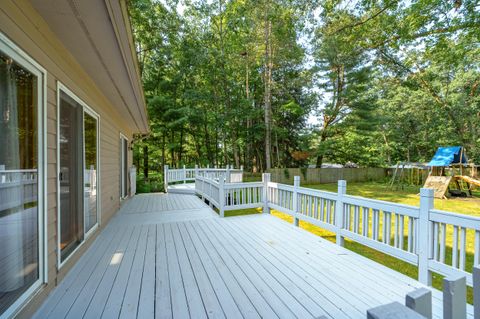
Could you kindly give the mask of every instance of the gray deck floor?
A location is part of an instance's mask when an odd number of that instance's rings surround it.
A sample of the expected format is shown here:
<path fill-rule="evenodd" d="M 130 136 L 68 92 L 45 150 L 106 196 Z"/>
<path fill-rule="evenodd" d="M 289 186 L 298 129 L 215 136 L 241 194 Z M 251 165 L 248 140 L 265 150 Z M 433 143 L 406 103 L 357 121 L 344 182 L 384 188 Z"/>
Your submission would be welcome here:
<path fill-rule="evenodd" d="M 126 203 L 81 259 L 52 293 L 36 314 L 36 318 L 259 318 L 315 318 L 322 315 L 332 318 L 366 318 L 366 309 L 394 301 L 403 302 L 405 294 L 422 285 L 418 282 L 269 215 L 260 215 L 220 218 L 196 197 L 188 195 L 165 194 L 137 195 Z M 434 318 L 441 318 L 441 293 L 434 290 Z"/>

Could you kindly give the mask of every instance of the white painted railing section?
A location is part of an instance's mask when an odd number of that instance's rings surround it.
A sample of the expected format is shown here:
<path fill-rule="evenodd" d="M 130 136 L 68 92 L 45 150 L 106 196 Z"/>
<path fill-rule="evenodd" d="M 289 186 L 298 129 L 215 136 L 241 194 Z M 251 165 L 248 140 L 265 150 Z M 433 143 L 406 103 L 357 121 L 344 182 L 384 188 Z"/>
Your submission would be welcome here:
<path fill-rule="evenodd" d="M 300 220 L 305 221 L 335 233 L 337 237 L 337 244 L 343 245 L 344 237 L 419 267 L 419 280 L 425 284 L 431 284 L 431 271 L 446 275 L 466 275 L 468 285 L 472 286 L 472 275 L 467 270 L 480 263 L 480 218 L 454 213 L 441 211 L 433 209 L 433 193 L 431 189 L 421 189 L 420 207 L 400 204 L 384 201 L 346 195 L 346 181 L 340 181 L 337 193 L 323 191 L 301 187 L 297 176 L 293 186 L 270 182 L 269 174 L 264 174 L 263 182 L 245 183 L 227 183 L 224 179 L 216 180 L 205 177 L 197 176 L 195 183 L 196 193 L 216 207 L 223 218 L 225 211 L 250 208 L 264 208 L 264 213 L 273 209 L 292 216 L 297 227 Z M 474 259 L 471 265 L 467 265 L 467 247 L 474 247 Z M 447 238 L 447 228 L 453 228 L 452 239 Z M 453 242 L 451 249 L 446 245 Z M 450 256 L 446 253 L 451 250 Z"/>
<path fill-rule="evenodd" d="M 184 165 L 183 168 L 177 169 L 172 169 L 165 165 L 164 168 L 164 187 L 166 191 L 169 184 L 172 184 L 182 182 L 182 183 L 195 182 L 196 177 L 202 177 L 218 181 L 223 180 L 227 183 L 241 183 L 243 180 L 243 166 L 239 169 L 234 169 L 230 167 L 227 167 L 223 169 L 215 168 L 198 168 L 198 165 L 194 168 L 186 168 Z"/>

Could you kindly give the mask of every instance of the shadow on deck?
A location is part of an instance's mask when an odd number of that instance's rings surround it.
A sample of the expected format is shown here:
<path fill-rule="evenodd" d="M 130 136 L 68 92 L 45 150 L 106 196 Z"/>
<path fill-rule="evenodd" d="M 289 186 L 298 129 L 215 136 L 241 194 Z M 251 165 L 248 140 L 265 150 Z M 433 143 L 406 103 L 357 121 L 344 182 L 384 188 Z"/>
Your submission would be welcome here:
<path fill-rule="evenodd" d="M 85 254 L 48 298 L 36 314 L 36 318 L 212 318 L 316 318 L 322 315 L 332 318 L 366 318 L 366 309 L 395 301 L 404 303 L 405 294 L 423 285 L 412 279 L 269 215 L 256 215 L 221 218 L 195 196 L 172 194 L 150 194 L 136 196 L 126 203 Z M 433 304 L 434 318 L 442 318 L 441 292 L 433 289 Z"/>

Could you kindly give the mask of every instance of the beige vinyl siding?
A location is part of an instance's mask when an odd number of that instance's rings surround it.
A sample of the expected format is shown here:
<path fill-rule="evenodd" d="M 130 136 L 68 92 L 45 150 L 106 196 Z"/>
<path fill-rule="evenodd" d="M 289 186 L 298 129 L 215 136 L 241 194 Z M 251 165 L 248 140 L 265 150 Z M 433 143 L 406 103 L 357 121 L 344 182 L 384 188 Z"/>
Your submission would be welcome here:
<path fill-rule="evenodd" d="M 100 116 L 100 164 L 99 168 L 101 176 L 100 183 L 100 198 L 101 202 L 100 229 L 104 227 L 108 221 L 116 212 L 120 206 L 119 182 L 120 178 L 120 162 L 119 133 L 125 134 L 131 142 L 133 132 L 104 95 L 53 33 L 43 19 L 26 0 L 2 0 L 0 7 L 0 31 L 42 66 L 47 70 L 47 103 L 46 107 L 47 117 L 46 127 L 47 153 L 47 219 L 48 284 L 43 287 L 22 310 L 19 314 L 20 319 L 30 317 L 48 294 L 72 267 L 96 236 L 98 230 L 94 233 L 61 269 L 57 271 L 57 120 L 57 81 L 59 81 L 80 98 Z M 128 163 L 132 164 L 132 155 L 130 150 Z"/>

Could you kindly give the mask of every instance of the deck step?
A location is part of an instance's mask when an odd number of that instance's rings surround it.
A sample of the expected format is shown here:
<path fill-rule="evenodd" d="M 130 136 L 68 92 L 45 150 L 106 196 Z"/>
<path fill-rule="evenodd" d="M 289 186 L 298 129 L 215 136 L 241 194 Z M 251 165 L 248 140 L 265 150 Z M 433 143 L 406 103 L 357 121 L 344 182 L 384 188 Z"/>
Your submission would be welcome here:
<path fill-rule="evenodd" d="M 195 188 L 193 187 L 181 187 L 184 185 L 190 185 L 188 184 L 180 184 L 178 185 L 169 186 L 167 189 L 168 194 L 169 193 L 176 194 L 188 194 L 190 195 L 195 194 Z"/>

